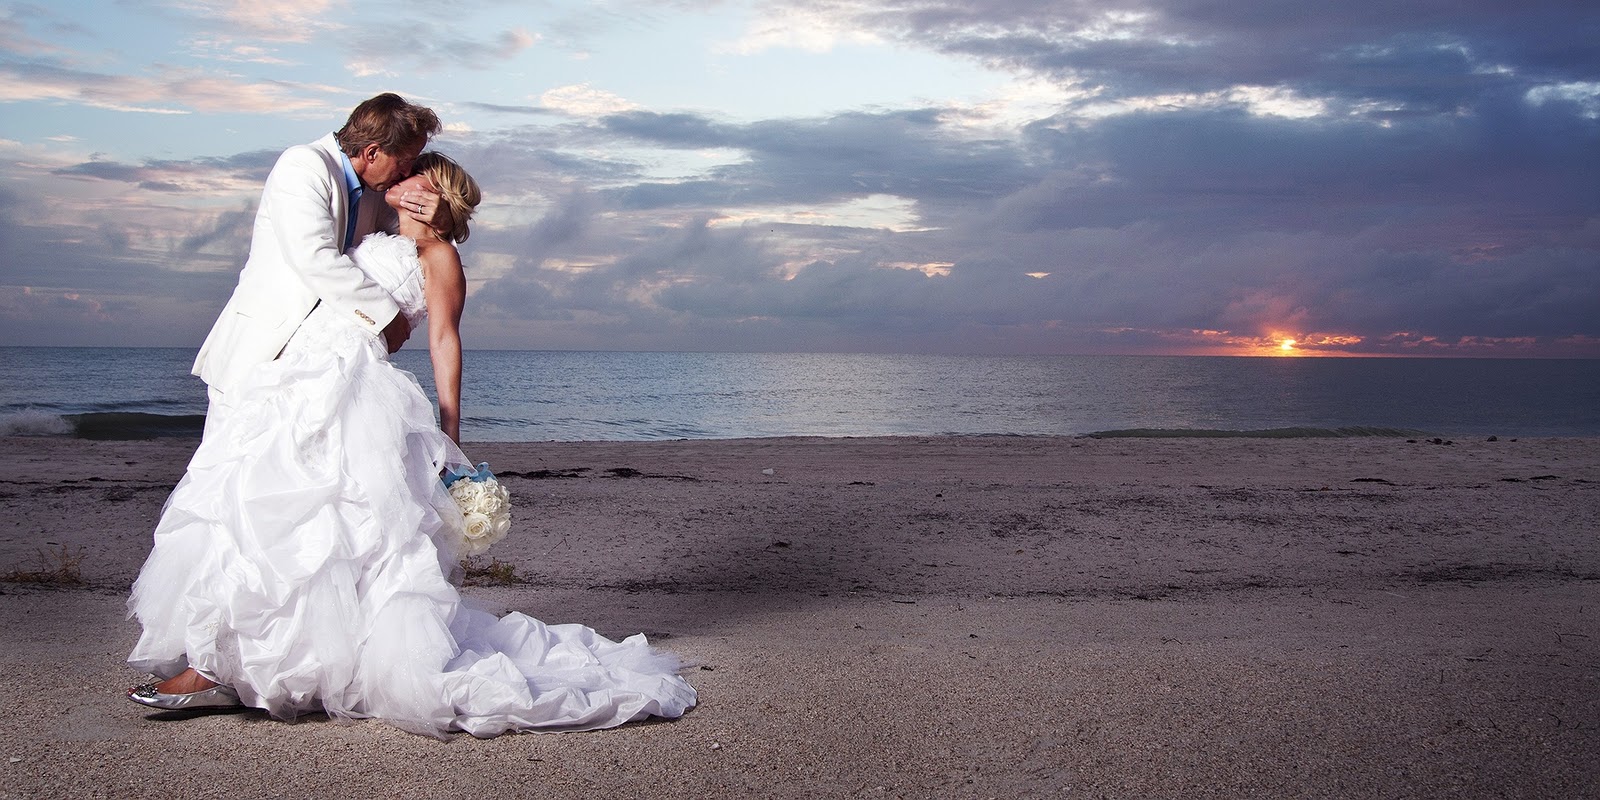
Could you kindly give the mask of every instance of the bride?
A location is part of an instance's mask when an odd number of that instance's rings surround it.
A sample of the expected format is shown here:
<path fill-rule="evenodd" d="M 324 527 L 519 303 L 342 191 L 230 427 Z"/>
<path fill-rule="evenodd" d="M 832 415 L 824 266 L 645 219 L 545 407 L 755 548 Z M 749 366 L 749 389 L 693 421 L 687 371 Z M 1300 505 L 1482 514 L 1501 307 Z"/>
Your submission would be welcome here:
<path fill-rule="evenodd" d="M 304 321 L 278 359 L 256 368 L 236 394 L 247 399 L 204 438 L 158 522 L 153 549 L 134 586 L 127 608 L 144 628 L 128 663 L 165 680 L 129 690 L 131 701 L 162 709 L 252 706 L 284 719 L 315 711 L 337 718 L 380 718 L 407 730 L 439 736 L 458 729 L 480 737 L 531 729 L 590 730 L 651 716 L 678 717 L 696 702 L 695 690 L 677 674 L 679 661 L 650 647 L 642 634 L 615 643 L 578 624 L 548 625 L 517 612 L 498 618 L 464 601 L 447 577 L 459 562 L 463 515 L 439 479 L 442 470 L 471 467 L 459 447 L 461 351 L 458 328 L 467 286 L 455 244 L 468 238 L 468 220 L 482 195 L 462 167 L 436 152 L 417 158 L 413 176 L 389 189 L 384 200 L 397 210 L 406 191 L 423 187 L 438 193 L 451 211 L 437 229 L 399 213 L 400 237 L 373 233 L 352 254 L 359 267 L 392 294 L 414 328 L 427 324 L 440 418 L 413 376 L 390 364 L 384 343 L 323 304 Z"/>

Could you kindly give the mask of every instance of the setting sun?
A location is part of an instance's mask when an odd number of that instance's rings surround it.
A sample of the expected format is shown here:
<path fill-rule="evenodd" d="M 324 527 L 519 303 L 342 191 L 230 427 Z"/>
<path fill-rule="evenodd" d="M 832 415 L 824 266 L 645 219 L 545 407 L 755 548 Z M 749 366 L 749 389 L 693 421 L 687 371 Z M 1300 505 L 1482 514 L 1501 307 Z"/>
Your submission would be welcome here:
<path fill-rule="evenodd" d="M 1283 339 L 1278 347 L 1285 352 L 1290 352 L 1294 351 L 1294 345 L 1296 344 L 1296 340 L 1292 339 Z"/>

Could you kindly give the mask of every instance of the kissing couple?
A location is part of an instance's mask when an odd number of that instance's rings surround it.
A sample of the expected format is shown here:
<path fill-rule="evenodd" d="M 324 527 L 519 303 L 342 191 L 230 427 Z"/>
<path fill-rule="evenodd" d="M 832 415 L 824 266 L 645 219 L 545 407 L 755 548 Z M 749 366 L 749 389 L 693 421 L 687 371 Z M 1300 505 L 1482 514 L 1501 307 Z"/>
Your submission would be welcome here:
<path fill-rule="evenodd" d="M 441 737 L 455 730 L 488 737 L 511 731 L 597 729 L 653 716 L 678 718 L 698 701 L 675 656 L 653 649 L 642 634 L 614 642 L 579 624 L 549 625 L 516 611 L 499 618 L 463 598 L 452 580 L 464 551 L 464 516 L 439 476 L 472 469 L 460 446 L 461 320 L 468 288 L 459 251 L 482 195 L 476 181 L 450 157 L 423 150 L 441 126 L 433 111 L 386 92 L 359 104 L 339 131 L 283 152 L 267 179 L 255 219 L 250 253 L 235 289 L 199 352 L 192 371 L 207 383 L 209 405 L 203 438 L 156 525 L 153 547 L 127 603 L 143 630 L 128 663 L 159 680 L 128 690 L 132 701 L 159 709 L 255 707 L 283 720 L 318 711 L 334 718 L 379 718 L 406 730 Z M 388 359 L 418 330 L 426 329 L 439 413 L 413 376 Z"/>

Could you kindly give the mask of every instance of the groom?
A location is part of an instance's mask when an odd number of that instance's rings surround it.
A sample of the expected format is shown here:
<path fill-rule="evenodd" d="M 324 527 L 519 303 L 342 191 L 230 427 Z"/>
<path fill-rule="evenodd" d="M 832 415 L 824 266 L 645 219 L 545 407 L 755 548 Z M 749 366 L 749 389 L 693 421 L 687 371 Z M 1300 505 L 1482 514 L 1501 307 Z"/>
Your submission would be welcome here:
<path fill-rule="evenodd" d="M 303 319 L 322 302 L 328 304 L 377 336 L 381 334 L 392 353 L 410 337 L 410 325 L 387 291 L 366 276 L 343 251 L 379 228 L 392 230 L 397 224 L 382 193 L 410 174 L 412 163 L 441 124 L 433 111 L 388 92 L 364 101 L 353 110 L 343 128 L 308 145 L 295 146 L 283 153 L 269 174 L 256 215 L 250 253 L 234 291 L 200 350 L 191 371 L 207 383 L 213 412 L 233 408 L 241 398 L 230 396 L 251 368 L 277 358 Z M 438 194 L 413 190 L 405 200 L 406 213 L 431 225 L 439 211 Z"/>

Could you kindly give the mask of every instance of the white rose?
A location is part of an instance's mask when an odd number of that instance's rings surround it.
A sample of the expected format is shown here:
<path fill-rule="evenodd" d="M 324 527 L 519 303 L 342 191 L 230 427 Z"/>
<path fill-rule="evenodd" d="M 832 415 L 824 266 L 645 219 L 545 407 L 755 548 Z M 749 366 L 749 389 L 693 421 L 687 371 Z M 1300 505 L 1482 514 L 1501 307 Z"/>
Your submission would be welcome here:
<path fill-rule="evenodd" d="M 482 484 L 466 479 L 461 479 L 450 485 L 450 493 L 455 500 L 464 507 L 473 503 L 475 499 L 483 494 Z"/>
<path fill-rule="evenodd" d="M 475 513 L 466 513 L 464 517 L 464 545 L 468 555 L 477 555 L 487 551 L 493 542 L 494 526 L 492 520 L 486 515 Z"/>
<path fill-rule="evenodd" d="M 493 515 L 508 505 L 509 497 L 506 491 L 497 482 L 489 481 L 478 484 L 479 490 L 473 497 L 470 504 L 471 510 L 488 515 Z"/>
<path fill-rule="evenodd" d="M 498 541 L 506 536 L 509 531 L 510 523 L 510 516 L 508 512 L 504 511 L 491 517 L 491 521 L 493 529 L 493 537 L 494 541 Z"/>

